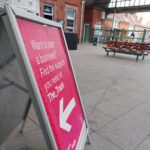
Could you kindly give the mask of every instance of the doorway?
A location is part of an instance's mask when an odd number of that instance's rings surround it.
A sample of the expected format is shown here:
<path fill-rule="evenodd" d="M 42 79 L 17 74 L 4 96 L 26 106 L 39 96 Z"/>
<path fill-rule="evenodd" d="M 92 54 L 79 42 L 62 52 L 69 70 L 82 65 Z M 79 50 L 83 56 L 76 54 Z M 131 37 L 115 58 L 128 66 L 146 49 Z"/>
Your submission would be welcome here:
<path fill-rule="evenodd" d="M 90 24 L 84 24 L 84 32 L 83 41 L 84 43 L 88 43 L 90 39 Z"/>

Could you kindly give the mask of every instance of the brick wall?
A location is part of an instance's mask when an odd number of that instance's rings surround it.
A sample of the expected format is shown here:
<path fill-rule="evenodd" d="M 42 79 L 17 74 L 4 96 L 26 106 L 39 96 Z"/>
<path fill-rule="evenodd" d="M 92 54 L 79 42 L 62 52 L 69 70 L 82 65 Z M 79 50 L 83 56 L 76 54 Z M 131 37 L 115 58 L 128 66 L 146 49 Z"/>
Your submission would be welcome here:
<path fill-rule="evenodd" d="M 93 8 L 91 7 L 86 7 L 85 10 L 84 23 L 85 24 L 90 24 L 90 40 L 92 36 L 92 29 L 91 24 L 92 26 L 92 19 L 93 15 L 92 11 L 93 13 Z"/>
<path fill-rule="evenodd" d="M 120 27 L 118 28 L 122 29 L 129 30 L 129 28 L 130 24 L 126 22 L 120 22 Z"/>
<path fill-rule="evenodd" d="M 102 26 L 101 14 L 102 16 L 102 10 L 101 10 L 97 8 L 93 8 L 93 13 L 92 11 L 93 15 L 92 19 L 93 17 L 92 22 L 92 28 L 94 29 L 95 24 L 101 24 Z"/>
<path fill-rule="evenodd" d="M 46 4 L 52 5 L 54 9 L 54 13 L 53 11 L 54 15 L 53 20 L 59 22 L 57 21 L 64 20 L 64 30 L 66 33 L 66 17 L 67 9 L 70 8 L 74 9 L 76 11 L 75 26 L 75 33 L 79 34 L 78 35 L 79 38 L 80 33 L 81 11 L 81 0 L 41 0 L 40 4 L 40 8 L 41 16 L 43 16 L 43 5 Z"/>
<path fill-rule="evenodd" d="M 119 24 L 119 29 L 122 29 L 129 30 L 129 28 L 130 24 L 127 22 L 120 21 Z M 110 18 L 106 19 L 104 22 L 104 26 L 107 28 L 110 28 L 111 30 L 112 26 L 112 19 L 108 19 Z"/>
<path fill-rule="evenodd" d="M 98 24 L 102 25 L 102 21 L 101 16 L 102 18 L 102 11 L 104 11 L 100 9 L 95 7 L 86 7 L 85 10 L 85 14 L 84 23 L 87 24 L 87 23 L 90 24 L 90 39 L 92 39 L 94 26 L 97 24 Z"/>
<path fill-rule="evenodd" d="M 88 23 L 91 24 L 92 20 L 93 13 L 92 15 L 93 8 L 91 7 L 86 7 L 85 10 L 84 23 Z"/>

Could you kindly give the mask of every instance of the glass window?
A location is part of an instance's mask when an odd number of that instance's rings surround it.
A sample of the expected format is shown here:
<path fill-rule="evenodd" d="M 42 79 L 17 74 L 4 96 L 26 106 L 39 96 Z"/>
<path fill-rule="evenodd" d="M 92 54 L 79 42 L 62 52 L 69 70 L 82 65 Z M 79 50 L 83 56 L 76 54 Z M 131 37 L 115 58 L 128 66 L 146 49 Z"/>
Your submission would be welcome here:
<path fill-rule="evenodd" d="M 46 18 L 50 20 L 53 20 L 53 6 L 51 5 L 44 5 L 44 18 Z"/>
<path fill-rule="evenodd" d="M 72 27 L 74 27 L 74 21 L 73 20 L 69 20 L 68 18 L 67 22 L 67 26 Z"/>
<path fill-rule="evenodd" d="M 121 7 L 124 7 L 125 3 L 126 2 L 121 2 Z"/>
<path fill-rule="evenodd" d="M 113 7 L 115 7 L 115 2 L 113 2 Z"/>
<path fill-rule="evenodd" d="M 126 1 L 125 3 L 125 7 L 129 7 L 130 3 L 130 1 Z"/>
<path fill-rule="evenodd" d="M 75 11 L 71 9 L 68 9 L 67 12 L 67 17 L 71 17 L 74 18 L 75 16 Z"/>
<path fill-rule="evenodd" d="M 136 0 L 135 2 L 135 6 L 138 6 L 140 2 L 140 0 Z"/>
<path fill-rule="evenodd" d="M 109 7 L 113 7 L 113 3 L 111 3 L 110 2 Z"/>
<path fill-rule="evenodd" d="M 150 3 L 150 1 L 149 0 L 145 0 L 144 4 L 147 5 L 149 5 Z"/>
<path fill-rule="evenodd" d="M 144 5 L 144 1 L 140 1 L 140 5 Z"/>
<path fill-rule="evenodd" d="M 131 0 L 130 2 L 130 6 L 134 6 L 134 0 Z"/>
<path fill-rule="evenodd" d="M 67 27 L 67 32 L 69 32 L 73 33 L 75 28 L 75 10 L 71 9 L 68 9 L 67 12 L 67 25 L 66 29 Z"/>
<path fill-rule="evenodd" d="M 121 2 L 118 2 L 117 5 L 117 7 L 120 7 L 121 6 Z"/>

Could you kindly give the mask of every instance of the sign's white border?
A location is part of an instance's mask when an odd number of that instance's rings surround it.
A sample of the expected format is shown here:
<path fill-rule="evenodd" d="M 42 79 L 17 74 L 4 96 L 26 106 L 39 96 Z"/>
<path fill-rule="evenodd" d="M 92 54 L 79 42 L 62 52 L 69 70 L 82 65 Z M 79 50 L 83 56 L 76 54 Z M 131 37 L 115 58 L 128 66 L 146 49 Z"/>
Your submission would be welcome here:
<path fill-rule="evenodd" d="M 73 74 L 74 76 L 74 72 L 68 50 L 67 44 L 65 39 L 63 30 L 60 24 L 35 15 L 29 13 L 17 8 L 11 7 L 9 5 L 5 5 L 5 9 L 6 13 L 7 14 L 2 17 L 8 34 L 9 35 L 11 44 L 14 51 L 16 55 L 23 73 L 24 78 L 26 82 L 32 100 L 39 120 L 47 145 L 48 149 L 51 150 L 51 149 L 58 150 L 57 146 L 52 130 L 51 126 L 50 126 L 44 105 L 42 101 L 42 98 L 35 79 L 34 74 L 32 70 L 31 64 L 29 63 L 29 59 L 26 52 L 24 44 L 16 19 L 16 17 L 18 17 L 33 21 L 41 24 L 55 27 L 60 29 L 62 33 L 64 40 L 67 52 L 67 54 L 69 59 Z M 77 150 L 83 150 L 84 148 L 87 137 L 89 141 L 88 133 L 89 131 L 89 126 L 87 120 L 80 93 L 79 92 L 79 88 L 78 88 L 75 76 L 74 77 L 74 78 L 77 88 L 80 99 L 80 100 L 84 114 L 85 120 L 85 124 L 83 125 L 79 140 L 77 146 Z"/>

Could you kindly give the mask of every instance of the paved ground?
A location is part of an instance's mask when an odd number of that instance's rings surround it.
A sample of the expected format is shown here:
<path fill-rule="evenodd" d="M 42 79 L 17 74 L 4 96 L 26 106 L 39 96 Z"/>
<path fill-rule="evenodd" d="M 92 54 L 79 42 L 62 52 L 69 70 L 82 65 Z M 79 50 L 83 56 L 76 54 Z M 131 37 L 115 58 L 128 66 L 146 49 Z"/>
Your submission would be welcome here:
<path fill-rule="evenodd" d="M 75 51 L 70 51 L 71 56 L 80 90 L 85 107 L 91 129 L 90 132 L 90 136 L 92 141 L 92 145 L 86 145 L 84 150 L 150 150 L 150 58 L 146 57 L 144 61 L 140 60 L 137 63 L 135 60 L 135 56 L 131 56 L 118 54 L 117 56 L 112 56 L 106 57 L 105 53 L 100 46 L 93 46 L 89 44 L 84 44 L 79 46 L 79 50 Z M 35 113 L 32 107 L 24 131 L 22 135 L 18 134 L 18 128 L 1 147 L 0 150 L 46 150 L 46 148 L 41 131 L 38 124 Z M 37 122 L 37 125 L 34 123 Z"/>

